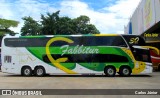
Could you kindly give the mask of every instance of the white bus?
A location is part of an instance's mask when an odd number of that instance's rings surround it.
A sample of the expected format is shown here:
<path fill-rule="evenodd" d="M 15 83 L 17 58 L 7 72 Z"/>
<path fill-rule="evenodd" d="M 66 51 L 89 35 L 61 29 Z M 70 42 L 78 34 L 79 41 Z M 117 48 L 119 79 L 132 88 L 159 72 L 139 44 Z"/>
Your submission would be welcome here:
<path fill-rule="evenodd" d="M 34 75 L 39 76 L 43 76 L 46 74 L 78 74 L 82 75 L 85 74 L 96 74 L 94 75 L 100 74 L 104 74 L 108 76 L 115 76 L 116 72 L 122 76 L 130 76 L 131 74 L 152 73 L 152 65 L 150 56 L 149 49 L 138 46 L 138 43 L 142 44 L 145 43 L 143 39 L 139 37 L 134 38 L 134 36 L 128 38 L 127 35 L 118 35 L 64 35 L 42 36 L 32 36 L 10 37 L 4 37 L 2 41 L 2 51 L 1 55 L 2 65 L 2 72 L 16 74 L 20 74 L 24 76 L 29 76 Z M 132 44 L 137 46 L 130 45 Z"/>

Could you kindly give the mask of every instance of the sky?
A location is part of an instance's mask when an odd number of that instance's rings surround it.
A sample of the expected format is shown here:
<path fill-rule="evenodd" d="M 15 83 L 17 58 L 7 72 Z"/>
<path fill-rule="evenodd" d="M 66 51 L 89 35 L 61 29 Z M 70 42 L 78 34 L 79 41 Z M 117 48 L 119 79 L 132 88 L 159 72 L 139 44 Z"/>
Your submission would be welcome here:
<path fill-rule="evenodd" d="M 124 26 L 128 23 L 130 18 L 141 0 L 0 0 L 0 18 L 9 19 L 15 20 L 20 22 L 17 28 L 10 28 L 14 31 L 20 33 L 20 29 L 24 24 L 24 20 L 23 22 L 22 17 L 29 16 L 33 17 L 35 20 L 39 21 L 41 20 L 40 15 L 42 14 L 46 14 L 47 12 L 52 13 L 57 11 L 60 10 L 60 16 L 67 16 L 71 18 L 75 18 L 80 16 L 81 15 L 85 15 L 89 17 L 90 19 L 90 23 L 95 25 L 98 30 L 99 30 L 101 34 L 123 34 L 124 32 Z"/>

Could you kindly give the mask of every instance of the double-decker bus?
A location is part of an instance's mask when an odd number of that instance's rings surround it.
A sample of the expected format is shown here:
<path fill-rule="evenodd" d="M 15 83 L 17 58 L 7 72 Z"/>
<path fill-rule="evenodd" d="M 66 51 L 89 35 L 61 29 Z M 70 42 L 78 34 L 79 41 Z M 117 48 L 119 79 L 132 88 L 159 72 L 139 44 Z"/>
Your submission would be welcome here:
<path fill-rule="evenodd" d="M 129 76 L 132 74 L 152 73 L 152 66 L 149 49 L 144 47 L 138 46 L 138 43 L 144 43 L 144 40 L 139 38 L 131 38 L 129 41 L 127 35 L 116 35 L 118 34 L 110 35 L 104 35 L 64 35 L 42 36 L 32 36 L 10 37 L 4 37 L 2 41 L 2 51 L 1 55 L 2 63 L 2 72 L 16 74 L 20 74 L 24 76 L 29 76 L 33 75 L 38 76 L 43 76 L 46 74 L 68 74 L 87 75 L 85 74 L 92 75 L 96 75 L 100 74 L 101 75 L 105 74 L 107 76 L 113 76 L 117 73 L 122 76 Z M 132 45 L 133 43 L 137 43 L 137 45 Z"/>

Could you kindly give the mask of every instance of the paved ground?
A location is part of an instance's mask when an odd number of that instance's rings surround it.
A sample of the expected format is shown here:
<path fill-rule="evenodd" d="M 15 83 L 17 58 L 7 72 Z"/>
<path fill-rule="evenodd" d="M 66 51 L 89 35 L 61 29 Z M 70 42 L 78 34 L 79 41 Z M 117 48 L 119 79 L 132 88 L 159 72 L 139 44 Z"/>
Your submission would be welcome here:
<path fill-rule="evenodd" d="M 114 77 L 96 76 L 58 76 L 58 75 L 42 77 L 25 77 L 14 75 L 10 75 L 5 73 L 1 73 L 0 71 L 0 89 L 160 89 L 160 72 L 155 72 L 149 75 L 136 75 L 129 77 L 120 77 L 118 76 Z M 66 98 L 72 98 L 76 97 L 81 98 L 81 97 L 86 98 L 94 98 L 92 97 L 99 98 L 105 98 L 107 97 L 103 95 L 103 96 L 98 95 L 94 96 L 86 95 L 88 96 L 82 95 L 73 95 L 69 96 L 63 95 L 59 96 L 59 95 L 54 96 L 54 97 L 58 98 L 62 97 Z M 131 98 L 136 96 L 131 96 L 131 95 L 127 97 L 128 96 L 123 95 L 119 96 L 120 95 L 116 96 L 111 96 L 109 97 L 118 98 L 126 98 L 130 97 Z M 138 98 L 141 97 L 147 98 L 151 98 L 160 97 L 160 96 L 146 96 L 140 95 L 136 97 Z M 41 96 L 42 98 L 51 97 L 53 98 L 53 96 L 45 96 Z M 20 96 L 20 98 L 25 97 L 31 98 L 31 96 Z M 11 98 L 8 96 L 0 96 L 0 98 L 5 98 L 3 97 Z M 17 96 L 13 96 L 11 97 L 17 98 Z M 32 97 L 35 98 L 35 97 L 36 96 Z M 37 98 L 39 97 L 38 95 Z"/>

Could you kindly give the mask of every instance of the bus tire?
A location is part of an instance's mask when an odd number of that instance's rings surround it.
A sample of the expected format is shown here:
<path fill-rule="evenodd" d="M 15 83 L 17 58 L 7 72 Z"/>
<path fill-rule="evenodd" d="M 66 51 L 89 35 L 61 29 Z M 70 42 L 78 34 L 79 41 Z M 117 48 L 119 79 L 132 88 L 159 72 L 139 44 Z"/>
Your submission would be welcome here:
<path fill-rule="evenodd" d="M 131 69 L 130 68 L 126 66 L 122 66 L 119 71 L 120 75 L 121 76 L 122 76 L 126 77 L 131 75 Z"/>
<path fill-rule="evenodd" d="M 21 73 L 22 76 L 31 76 L 32 74 L 32 69 L 28 66 L 26 66 L 22 68 Z"/>
<path fill-rule="evenodd" d="M 110 77 L 114 77 L 116 73 L 116 69 L 112 66 L 107 66 L 106 68 L 105 66 L 104 72 L 106 76 Z"/>
<path fill-rule="evenodd" d="M 45 75 L 46 73 L 44 67 L 40 66 L 39 66 L 35 68 L 34 73 L 36 76 L 41 77 Z"/>

